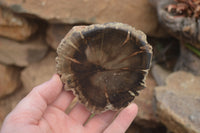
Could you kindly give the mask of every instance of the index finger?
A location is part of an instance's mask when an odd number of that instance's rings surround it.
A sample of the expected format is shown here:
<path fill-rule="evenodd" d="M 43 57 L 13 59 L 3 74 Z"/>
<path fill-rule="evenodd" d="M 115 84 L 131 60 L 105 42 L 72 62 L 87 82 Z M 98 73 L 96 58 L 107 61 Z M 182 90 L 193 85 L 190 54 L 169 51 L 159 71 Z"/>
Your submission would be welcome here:
<path fill-rule="evenodd" d="M 132 103 L 130 105 L 121 111 L 115 119 L 107 128 L 104 132 L 105 133 L 124 133 L 128 128 L 132 122 L 135 117 L 136 117 L 138 110 L 138 108 L 136 104 Z"/>

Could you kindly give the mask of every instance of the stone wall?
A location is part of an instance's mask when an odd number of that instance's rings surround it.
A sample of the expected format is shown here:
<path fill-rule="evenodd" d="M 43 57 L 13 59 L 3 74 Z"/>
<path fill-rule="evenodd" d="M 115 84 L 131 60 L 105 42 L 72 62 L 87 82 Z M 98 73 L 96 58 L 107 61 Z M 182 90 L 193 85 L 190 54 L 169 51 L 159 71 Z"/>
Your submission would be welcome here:
<path fill-rule="evenodd" d="M 58 1 L 52 0 L 0 0 L 0 127 L 4 118 L 27 93 L 30 92 L 33 87 L 42 83 L 50 79 L 55 72 L 55 65 L 56 49 L 61 40 L 70 29 L 75 25 L 112 22 L 122 22 L 133 26 L 145 32 L 148 36 L 161 37 L 166 36 L 166 34 L 158 24 L 156 13 L 154 8 L 149 4 L 148 0 L 123 0 L 125 1 L 117 0 L 75 0 L 71 1 L 63 0 Z M 153 77 L 149 74 L 147 78 L 147 86 L 146 90 L 142 91 L 139 97 L 135 101 L 139 107 L 139 112 L 137 117 L 127 132 L 149 133 L 153 132 L 156 133 L 160 131 L 163 133 L 167 132 L 165 125 L 171 130 L 173 131 L 173 125 L 168 125 L 166 118 L 162 116 L 162 112 L 166 109 L 162 106 L 162 100 L 159 95 L 164 95 L 162 91 L 156 91 L 156 97 L 158 101 L 158 107 L 156 106 L 155 91 L 157 84 Z M 194 117 L 196 123 L 200 122 Z M 195 132 L 198 128 L 194 127 Z M 157 107 L 159 109 L 157 115 Z M 186 129 L 185 129 L 185 131 L 191 131 Z"/>

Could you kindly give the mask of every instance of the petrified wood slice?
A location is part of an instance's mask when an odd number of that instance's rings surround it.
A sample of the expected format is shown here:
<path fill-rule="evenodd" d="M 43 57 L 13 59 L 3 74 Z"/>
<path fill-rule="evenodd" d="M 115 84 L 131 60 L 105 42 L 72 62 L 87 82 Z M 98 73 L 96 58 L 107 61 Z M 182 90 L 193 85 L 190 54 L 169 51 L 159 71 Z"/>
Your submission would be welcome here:
<path fill-rule="evenodd" d="M 132 102 L 134 98 L 139 93 L 136 91 L 143 89 L 145 86 L 145 78 L 150 66 L 152 55 L 152 50 L 151 46 L 147 43 L 145 34 L 140 31 L 136 30 L 130 26 L 120 23 L 109 23 L 105 24 L 96 24 L 88 26 L 77 26 L 72 28 L 72 29 L 65 37 L 61 42 L 57 50 L 58 57 L 56 58 L 57 66 L 57 73 L 61 75 L 61 79 L 64 84 L 64 88 L 67 90 L 72 90 L 82 103 L 93 113 L 97 113 L 108 110 L 118 110 L 125 107 Z"/>

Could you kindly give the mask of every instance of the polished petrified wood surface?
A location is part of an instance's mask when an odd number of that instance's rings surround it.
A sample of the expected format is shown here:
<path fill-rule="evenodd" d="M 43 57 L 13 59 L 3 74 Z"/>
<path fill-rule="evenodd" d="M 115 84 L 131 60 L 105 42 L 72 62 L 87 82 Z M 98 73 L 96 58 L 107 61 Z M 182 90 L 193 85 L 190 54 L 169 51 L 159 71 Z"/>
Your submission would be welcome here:
<path fill-rule="evenodd" d="M 91 112 L 98 113 L 107 110 L 118 110 L 126 106 L 133 101 L 134 97 L 139 94 L 137 91 L 145 88 L 145 78 L 150 66 L 152 55 L 152 50 L 151 46 L 147 43 L 145 34 L 140 31 L 136 30 L 130 26 L 120 23 L 108 23 L 106 24 L 96 24 L 88 26 L 77 26 L 72 29 L 65 37 L 61 42 L 57 50 L 58 57 L 56 58 L 57 66 L 57 72 L 61 75 L 61 79 L 64 84 L 64 88 L 67 90 L 72 90 L 78 97 L 81 103 L 85 104 L 85 105 Z"/>

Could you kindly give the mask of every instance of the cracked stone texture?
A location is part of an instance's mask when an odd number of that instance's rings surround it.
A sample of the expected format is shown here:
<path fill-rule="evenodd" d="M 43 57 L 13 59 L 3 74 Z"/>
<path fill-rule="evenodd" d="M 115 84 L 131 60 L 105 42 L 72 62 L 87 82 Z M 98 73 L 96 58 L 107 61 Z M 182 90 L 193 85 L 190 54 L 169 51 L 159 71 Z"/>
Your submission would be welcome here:
<path fill-rule="evenodd" d="M 158 126 L 159 122 L 159 120 L 157 116 L 156 115 L 156 104 L 154 96 L 154 89 L 156 86 L 157 85 L 151 74 L 149 73 L 147 77 L 146 82 L 147 88 L 140 92 L 139 96 L 135 98 L 134 102 L 138 105 L 139 109 L 138 114 L 135 120 L 136 123 L 145 127 L 154 127 Z"/>
<path fill-rule="evenodd" d="M 200 77 L 192 75 L 192 74 L 187 72 L 181 71 L 177 72 L 175 72 L 169 75 L 166 80 L 166 86 L 161 86 L 156 88 L 155 91 L 157 102 L 157 112 L 160 119 L 169 129 L 175 133 L 199 133 L 200 131 L 200 87 L 199 89 L 200 83 Z"/>
<path fill-rule="evenodd" d="M 125 1 L 117 0 L 100 0 L 102 1 L 96 0 L 75 0 L 71 1 L 67 0 L 59 0 L 59 2 L 55 0 L 26 0 L 0 0 L 0 4 L 7 7 L 16 12 L 21 13 L 32 14 L 49 21 L 54 23 L 57 22 L 62 22 L 70 24 L 81 23 L 98 23 L 115 22 L 119 22 L 126 23 L 135 27 L 138 29 L 143 31 L 149 35 L 156 36 L 162 36 L 165 34 L 160 28 L 158 23 L 155 9 L 151 5 L 148 0 L 123 0 Z"/>
<path fill-rule="evenodd" d="M 20 74 L 19 68 L 14 67 L 12 66 L 8 66 L 1 64 L 0 65 L 0 98 L 1 98 L 7 95 L 12 93 L 20 86 L 21 82 L 19 78 Z"/>
<path fill-rule="evenodd" d="M 24 18 L 14 13 L 7 9 L 0 6 L 0 36 L 1 36 L 16 40 L 21 41 L 27 40 L 32 34 L 34 34 L 37 29 L 37 25 L 32 22 L 30 22 Z"/>
<path fill-rule="evenodd" d="M 23 42 L 18 42 L 4 38 L 1 38 L 0 36 L 0 62 L 4 64 L 11 65 L 16 65 L 22 67 L 27 66 L 32 63 L 36 62 L 42 59 L 45 55 L 48 49 L 48 47 L 49 46 L 45 45 L 45 41 L 42 38 L 42 37 L 33 38 L 30 40 Z"/>
<path fill-rule="evenodd" d="M 53 75 L 55 72 L 56 74 L 55 65 L 56 67 L 55 61 L 56 53 L 54 52 L 50 52 L 44 59 L 39 62 L 33 64 L 24 69 L 21 74 L 21 79 L 25 89 L 28 93 L 34 87 L 44 82 L 49 80 Z"/>

